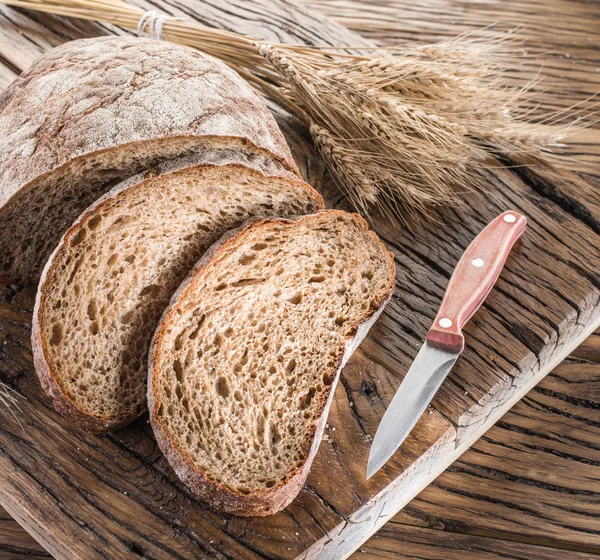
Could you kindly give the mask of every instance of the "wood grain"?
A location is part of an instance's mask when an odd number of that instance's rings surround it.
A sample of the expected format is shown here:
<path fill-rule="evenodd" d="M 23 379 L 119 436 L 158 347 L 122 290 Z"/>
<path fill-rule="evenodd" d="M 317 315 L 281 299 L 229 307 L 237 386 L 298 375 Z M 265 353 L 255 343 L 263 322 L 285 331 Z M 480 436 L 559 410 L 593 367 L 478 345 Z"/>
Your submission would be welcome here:
<path fill-rule="evenodd" d="M 537 165 L 530 173 L 511 166 L 480 172 L 478 188 L 463 207 L 441 210 L 436 221 L 424 221 L 404 230 L 373 215 L 372 224 L 395 254 L 398 274 L 397 290 L 390 306 L 344 372 L 335 397 L 327 432 L 307 485 L 296 501 L 281 514 L 260 520 L 220 516 L 202 508 L 179 483 L 162 458 L 144 420 L 106 437 L 93 437 L 68 427 L 48 406 L 32 374 L 28 339 L 33 288 L 5 287 L 0 316 L 0 377 L 27 396 L 21 417 L 26 426 L 25 432 L 6 415 L 0 418 L 0 501 L 56 558 L 340 558 L 350 553 L 458 456 L 580 342 L 600 320 L 599 194 L 593 178 Z M 370 443 L 378 423 L 432 321 L 453 267 L 472 238 L 490 219 L 508 207 L 521 211 L 530 220 L 530 228 L 507 262 L 506 269 L 485 305 L 466 328 L 467 350 L 400 452 L 368 483 L 363 476 Z M 313 12 L 305 12 L 288 1 L 254 0 L 228 2 L 156 2 L 164 11 L 266 38 L 317 43 L 365 45 L 367 41 Z M 69 38 L 109 32 L 109 28 L 5 9 L 0 10 L 0 50 L 3 63 L 17 73 L 42 51 Z M 305 130 L 294 121 L 278 115 L 305 177 L 324 192 L 330 206 L 345 206 L 305 139 Z"/>
<path fill-rule="evenodd" d="M 462 457 L 394 519 L 393 524 L 405 531 L 407 525 L 426 527 L 438 531 L 518 542 L 600 555 L 600 476 L 598 469 L 600 462 L 600 365 L 570 361 L 562 364 L 508 413 Z"/>
<path fill-rule="evenodd" d="M 355 559 L 406 557 L 429 559 L 477 558 L 497 560 L 508 557 L 520 559 L 573 559 L 600 558 L 600 530 L 593 524 L 600 515 L 600 449 L 599 445 L 600 365 L 567 361 L 559 366 L 451 467 L 355 553 Z M 0 552 L 8 558 L 47 558 L 40 546 L 0 509 Z"/>
<path fill-rule="evenodd" d="M 574 359 L 588 360 L 596 363 L 600 362 L 600 332 L 597 331 L 585 340 L 575 351 L 572 355 Z"/>
<path fill-rule="evenodd" d="M 4 560 L 21 560 L 25 558 L 34 560 L 51 558 L 50 554 L 45 551 L 43 547 L 34 540 L 4 509 L 0 507 L 0 557 Z"/>
<path fill-rule="evenodd" d="M 480 558 L 483 550 L 469 538 L 456 540 L 455 534 L 492 535 L 491 549 L 498 554 L 526 558 L 544 557 L 543 552 L 524 545 L 508 552 L 496 538 L 543 542 L 552 547 L 549 556 L 559 558 L 561 554 L 555 547 L 577 547 L 581 536 L 589 539 L 588 528 L 578 526 L 577 518 L 569 514 L 581 501 L 574 489 L 594 475 L 595 463 L 580 456 L 586 452 L 588 444 L 572 439 L 565 440 L 568 450 L 557 450 L 539 445 L 536 429 L 543 425 L 557 426 L 554 431 L 561 432 L 563 416 L 572 421 L 578 414 L 560 412 L 560 406 L 548 410 L 542 421 L 532 419 L 532 429 L 518 431 L 518 437 L 528 450 L 505 479 L 500 478 L 504 488 L 502 500 L 496 503 L 484 502 L 483 509 L 487 508 L 486 523 L 480 523 L 478 499 L 458 495 L 461 489 L 468 487 L 470 481 L 461 476 L 449 481 L 445 473 L 438 481 L 444 481 L 444 491 L 433 484 L 362 547 L 375 557 L 400 556 L 431 558 L 447 557 L 451 553 L 439 547 L 451 536 L 464 558 Z M 501 11 L 495 3 L 471 3 L 443 0 L 417 4 L 394 0 L 374 3 L 360 0 L 349 2 L 335 0 L 317 1 L 306 0 L 309 4 L 364 35 L 372 37 L 382 44 L 397 44 L 406 41 L 421 43 L 439 39 L 451 38 L 457 29 L 476 34 L 485 26 L 495 24 L 495 28 L 508 29 L 518 23 L 524 27 L 520 34 L 526 38 L 526 50 L 535 52 L 535 61 L 516 61 L 511 63 L 527 62 L 529 68 L 520 67 L 513 77 L 515 83 L 524 83 L 540 71 L 546 91 L 536 97 L 544 107 L 568 106 L 600 91 L 600 75 L 597 71 L 598 54 L 589 49 L 598 33 L 598 7 L 578 2 L 557 2 L 549 3 L 511 1 L 503 3 Z M 530 527 L 536 527 L 536 513 L 543 516 L 548 493 L 558 497 L 564 505 L 564 516 L 572 522 L 570 542 L 557 541 L 552 527 L 544 526 L 534 536 L 519 531 L 522 513 L 520 504 L 511 505 L 514 499 L 521 496 L 522 486 L 518 484 L 523 468 L 533 468 L 545 473 L 549 479 L 556 478 L 556 455 L 563 458 L 569 466 L 561 465 L 560 476 L 568 478 L 572 494 L 550 485 L 538 484 L 527 486 L 526 502 L 536 506 L 528 521 Z M 599 135 L 597 127 L 577 135 L 569 148 L 576 157 L 569 157 L 566 163 L 572 169 L 598 174 Z M 600 362 L 600 333 L 594 333 L 573 354 L 573 358 Z M 438 506 L 437 511 L 445 511 L 444 519 L 427 517 L 415 506 L 416 516 L 404 516 L 421 499 Z M 413 531 L 403 524 L 425 524 L 429 520 L 425 539 L 416 544 L 409 542 Z M 495 428 L 487 434 L 497 440 L 497 465 L 503 465 L 504 447 L 511 444 L 501 439 L 502 432 Z M 586 385 L 581 378 L 578 383 L 597 399 L 598 390 L 591 381 L 597 377 L 598 369 L 586 368 L 591 382 Z M 511 536 L 498 529 L 498 520 L 514 519 Z M 457 488 L 453 500 L 447 500 L 448 488 Z M 468 464 L 471 452 L 459 460 Z M 468 519 L 468 523 L 457 521 L 460 514 Z M 576 551 L 566 557 L 581 557 Z M 551 377 L 542 382 L 541 388 L 549 383 Z M 593 162 L 591 169 L 582 159 Z M 488 484 L 493 485 L 499 480 L 489 479 Z M 592 106 L 593 100 L 582 105 Z M 582 429 L 591 430 L 585 423 Z M 559 12 L 561 17 L 550 17 Z"/>
<path fill-rule="evenodd" d="M 363 545 L 360 550 L 352 556 L 352 560 L 387 560 L 391 559 L 432 560 L 463 560 L 467 559 L 486 560 L 504 560 L 508 558 L 512 560 L 597 560 L 600 556 L 573 551 L 484 537 L 456 534 L 451 535 L 425 528 L 401 526 L 389 523 L 380 530 L 376 538 Z"/>

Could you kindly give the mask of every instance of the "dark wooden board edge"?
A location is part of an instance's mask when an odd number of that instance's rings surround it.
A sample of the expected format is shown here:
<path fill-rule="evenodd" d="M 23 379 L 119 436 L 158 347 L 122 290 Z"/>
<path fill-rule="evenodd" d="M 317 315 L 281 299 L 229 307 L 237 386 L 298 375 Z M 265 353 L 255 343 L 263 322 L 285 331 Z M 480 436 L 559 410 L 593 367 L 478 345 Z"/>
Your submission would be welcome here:
<path fill-rule="evenodd" d="M 410 471 L 405 471 L 411 476 L 402 476 L 388 486 L 378 495 L 368 502 L 351 517 L 309 548 L 305 554 L 298 557 L 298 560 L 340 560 L 348 557 L 368 538 L 377 531 L 422 490 L 434 480 L 455 461 L 508 411 L 549 373 L 566 358 L 585 340 L 600 327 L 600 307 L 596 307 L 595 318 L 566 343 L 523 384 L 517 387 L 513 385 L 502 388 L 510 396 L 499 405 L 489 410 L 483 419 L 479 416 L 480 410 L 471 411 L 463 417 L 466 423 L 472 416 L 479 425 L 478 431 L 469 433 L 457 441 L 455 428 L 451 427 L 432 447 Z M 428 460 L 439 453 L 444 454 L 443 460 L 436 462 L 435 467 L 428 466 Z"/>

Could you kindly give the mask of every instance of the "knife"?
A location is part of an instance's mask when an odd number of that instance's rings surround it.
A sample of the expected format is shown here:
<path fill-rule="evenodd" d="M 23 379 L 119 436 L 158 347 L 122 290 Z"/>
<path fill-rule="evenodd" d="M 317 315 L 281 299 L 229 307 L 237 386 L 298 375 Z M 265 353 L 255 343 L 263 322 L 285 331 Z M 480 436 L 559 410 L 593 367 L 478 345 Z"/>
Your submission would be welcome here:
<path fill-rule="evenodd" d="M 451 277 L 438 313 L 424 343 L 379 424 L 370 452 L 367 468 L 367 479 L 377 472 L 390 458 L 403 442 L 424 411 L 464 348 L 464 338 L 461 330 L 481 305 L 496 282 L 511 249 L 525 229 L 527 221 L 525 217 L 513 211 L 507 211 L 496 218 L 485 227 L 470 244 L 459 261 Z"/>

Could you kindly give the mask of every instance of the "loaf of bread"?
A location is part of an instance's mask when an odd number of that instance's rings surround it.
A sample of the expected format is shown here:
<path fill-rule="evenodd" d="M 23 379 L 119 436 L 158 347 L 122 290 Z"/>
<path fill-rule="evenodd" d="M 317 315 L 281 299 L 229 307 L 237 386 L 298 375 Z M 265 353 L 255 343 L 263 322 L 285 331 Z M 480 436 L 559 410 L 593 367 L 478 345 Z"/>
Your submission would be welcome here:
<path fill-rule="evenodd" d="M 200 499 L 216 510 L 239 515 L 267 515 L 282 509 L 296 496 L 304 482 L 320 442 L 340 370 L 384 308 L 393 291 L 396 275 L 392 256 L 362 218 L 340 211 L 328 210 L 296 219 L 263 219 L 250 222 L 223 237 L 202 259 L 176 292 L 155 333 L 150 351 L 148 397 L 151 422 L 158 444 L 177 474 Z"/>
<path fill-rule="evenodd" d="M 13 83 L 0 98 L 0 276 L 12 281 L 35 279 L 63 233 L 86 207 L 118 182 L 160 161 L 193 152 L 200 153 L 208 149 L 216 138 L 233 147 L 242 146 L 247 153 L 270 157 L 294 175 L 297 171 L 288 148 L 270 112 L 245 81 L 220 61 L 194 50 L 170 43 L 141 38 L 112 36 L 70 42 L 49 52 Z"/>
<path fill-rule="evenodd" d="M 147 354 L 153 332 L 173 293 L 206 249 L 227 231 L 253 216 L 286 216 L 311 213 L 322 208 L 323 201 L 316 191 L 302 181 L 283 177 L 280 164 L 272 159 L 214 143 L 204 154 L 168 162 L 145 174 L 134 177 L 117 186 L 83 213 L 62 239 L 45 267 L 38 291 L 34 313 L 32 343 L 36 370 L 44 389 L 52 398 L 56 409 L 81 427 L 94 432 L 101 432 L 127 424 L 146 409 Z"/>

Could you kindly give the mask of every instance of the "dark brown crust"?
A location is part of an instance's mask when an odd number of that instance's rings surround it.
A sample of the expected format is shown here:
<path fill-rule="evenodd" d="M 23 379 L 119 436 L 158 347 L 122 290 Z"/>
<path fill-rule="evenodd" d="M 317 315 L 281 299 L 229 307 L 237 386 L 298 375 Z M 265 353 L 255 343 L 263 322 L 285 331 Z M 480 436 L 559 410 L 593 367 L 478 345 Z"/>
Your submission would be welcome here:
<path fill-rule="evenodd" d="M 156 330 L 151 345 L 149 355 L 148 405 L 150 413 L 150 420 L 158 445 L 181 480 L 191 489 L 194 494 L 211 508 L 220 511 L 241 516 L 263 516 L 275 513 L 286 507 L 298 494 L 306 479 L 322 438 L 336 386 L 342 369 L 353 352 L 382 312 L 392 295 L 395 285 L 395 271 L 393 255 L 387 251 L 375 233 L 368 230 L 368 224 L 364 219 L 355 214 L 360 224 L 382 247 L 390 259 L 390 275 L 385 297 L 373 307 L 361 322 L 357 324 L 354 335 L 348 338 L 345 345 L 345 350 L 335 371 L 334 379 L 321 403 L 318 419 L 310 435 L 311 448 L 306 460 L 286 482 L 261 494 L 247 495 L 238 494 L 216 481 L 208 479 L 205 474 L 197 469 L 177 447 L 166 431 L 157 414 L 158 405 L 154 397 L 154 365 L 159 352 L 164 330 L 173 317 L 177 304 L 212 259 L 227 251 L 228 242 L 264 224 L 280 223 L 284 224 L 309 219 L 315 215 L 304 216 L 290 219 L 278 218 L 257 218 L 249 220 L 240 227 L 227 233 L 207 251 L 184 282 L 175 293 Z M 338 214 L 344 212 L 336 210 L 323 210 L 318 214 L 329 213 Z"/>
<path fill-rule="evenodd" d="M 290 170 L 297 172 L 291 153 L 268 109 L 246 82 L 221 61 L 192 49 L 171 43 L 129 36 L 106 36 L 68 42 L 48 52 L 13 82 L 0 97 L 0 130 L 8 135 L 0 139 L 0 153 L 8 159 L 0 170 L 0 198 L 2 205 L 22 186 L 80 156 L 101 152 L 108 148 L 126 145 L 133 140 L 148 140 L 186 135 L 203 136 L 210 131 L 203 128 L 206 120 L 224 112 L 225 119 L 209 125 L 216 135 L 244 137 L 270 152 Z M 164 121 L 151 112 L 155 106 L 165 110 L 162 104 L 170 100 L 151 80 L 165 80 L 165 90 L 177 82 L 181 87 L 174 102 L 181 104 L 172 110 L 194 111 L 182 125 L 173 117 Z M 19 150 L 22 146 L 13 144 L 48 136 L 54 142 L 42 142 L 28 155 Z M 221 89 L 214 87 L 205 93 L 197 87 L 199 81 L 217 74 L 222 82 Z M 55 112 L 40 115 L 39 98 L 42 94 L 45 98 L 44 106 Z M 47 119 L 36 128 L 31 125 L 41 118 Z M 116 119 L 122 126 L 116 130 L 111 127 Z M 144 105 L 143 115 L 132 110 Z M 84 109 L 80 104 L 90 100 L 92 105 Z M 137 70 L 140 64 L 145 65 L 143 74 Z M 238 120 L 229 118 L 237 110 Z M 106 116 L 105 108 L 115 112 Z M 136 126 L 133 132 L 126 125 Z M 215 106 L 215 93 L 219 100 Z"/>
<path fill-rule="evenodd" d="M 270 111 L 246 81 L 220 61 L 193 49 L 170 43 L 128 36 L 113 36 L 73 41 L 49 51 L 12 83 L 0 97 L 0 218 L 6 227 L 0 230 L 0 244 L 8 248 L 0 256 L 0 277 L 13 282 L 35 281 L 49 252 L 72 220 L 88 206 L 98 193 L 107 190 L 101 185 L 137 172 L 163 159 L 178 156 L 210 136 L 236 140 L 265 153 L 290 174 L 300 177 L 288 146 Z M 78 177 L 66 187 L 72 195 L 64 201 L 57 185 L 65 184 L 64 177 Z M 60 224 L 42 209 L 52 204 L 57 204 Z M 33 227 L 45 234 L 28 239 Z M 87 189 L 89 180 L 94 189 Z"/>
<path fill-rule="evenodd" d="M 126 190 L 141 188 L 147 179 L 153 179 L 157 176 L 153 170 L 144 175 L 140 175 L 125 181 L 116 186 L 87 209 L 67 231 L 50 257 L 42 273 L 37 293 L 33 316 L 32 333 L 32 350 L 35 369 L 43 389 L 53 401 L 53 405 L 56 410 L 78 427 L 93 433 L 102 433 L 122 427 L 128 424 L 144 412 L 144 409 L 133 410 L 131 414 L 116 418 L 112 417 L 99 418 L 84 411 L 64 392 L 58 379 L 58 373 L 51 370 L 49 362 L 46 358 L 49 353 L 46 339 L 41 335 L 46 319 L 41 310 L 45 308 L 43 304 L 52 286 L 49 286 L 46 280 L 52 274 L 55 257 L 74 235 L 110 200 Z M 195 168 L 217 167 L 242 169 L 250 175 L 266 177 L 261 171 L 233 162 L 222 164 L 199 164 L 170 169 L 165 175 L 183 170 L 189 171 Z M 287 179 L 277 174 L 278 180 L 285 180 L 301 189 L 314 198 L 316 208 L 323 208 L 323 199 L 315 190 L 303 181 Z M 187 158 L 181 160 L 186 162 Z"/>

